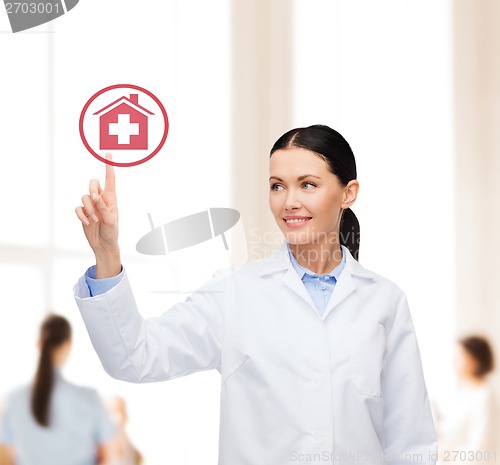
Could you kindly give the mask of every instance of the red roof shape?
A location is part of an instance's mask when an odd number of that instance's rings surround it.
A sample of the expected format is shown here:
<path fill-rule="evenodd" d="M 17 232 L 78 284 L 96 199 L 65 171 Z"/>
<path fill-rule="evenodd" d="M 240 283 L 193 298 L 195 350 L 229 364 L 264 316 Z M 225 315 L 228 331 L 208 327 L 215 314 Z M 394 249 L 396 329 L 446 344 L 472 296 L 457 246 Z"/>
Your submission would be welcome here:
<path fill-rule="evenodd" d="M 129 98 L 123 96 L 96 112 L 92 115 L 96 115 L 103 112 L 106 113 L 117 106 L 122 101 L 129 106 L 142 113 L 147 113 L 151 115 L 155 114 L 141 106 L 137 102 L 137 94 L 131 94 Z"/>

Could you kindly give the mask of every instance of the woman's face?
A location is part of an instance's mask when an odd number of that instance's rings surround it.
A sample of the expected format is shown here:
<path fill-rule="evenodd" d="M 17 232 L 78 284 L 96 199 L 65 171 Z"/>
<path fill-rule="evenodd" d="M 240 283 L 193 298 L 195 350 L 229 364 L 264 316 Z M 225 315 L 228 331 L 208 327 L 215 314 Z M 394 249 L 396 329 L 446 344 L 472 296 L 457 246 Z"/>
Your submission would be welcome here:
<path fill-rule="evenodd" d="M 294 147 L 280 149 L 273 153 L 270 159 L 270 188 L 269 201 L 271 210 L 278 225 L 289 243 L 296 244 L 324 243 L 328 241 L 337 242 L 341 210 L 350 206 L 355 200 L 359 185 L 355 180 L 349 182 L 348 186 L 343 186 L 337 177 L 330 171 L 327 163 L 315 153 L 306 149 Z"/>

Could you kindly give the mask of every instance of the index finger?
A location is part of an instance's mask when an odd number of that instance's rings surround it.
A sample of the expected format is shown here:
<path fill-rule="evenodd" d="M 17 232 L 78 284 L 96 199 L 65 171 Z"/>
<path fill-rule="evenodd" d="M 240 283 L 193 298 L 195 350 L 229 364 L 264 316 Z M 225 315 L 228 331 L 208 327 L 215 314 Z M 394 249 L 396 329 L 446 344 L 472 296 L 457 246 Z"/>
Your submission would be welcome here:
<path fill-rule="evenodd" d="M 115 175 L 113 165 L 106 163 L 106 175 L 104 189 L 105 192 L 110 192 L 114 193 L 115 191 Z M 107 152 L 105 156 L 107 160 L 108 160 L 112 161 L 112 157 L 111 153 Z"/>

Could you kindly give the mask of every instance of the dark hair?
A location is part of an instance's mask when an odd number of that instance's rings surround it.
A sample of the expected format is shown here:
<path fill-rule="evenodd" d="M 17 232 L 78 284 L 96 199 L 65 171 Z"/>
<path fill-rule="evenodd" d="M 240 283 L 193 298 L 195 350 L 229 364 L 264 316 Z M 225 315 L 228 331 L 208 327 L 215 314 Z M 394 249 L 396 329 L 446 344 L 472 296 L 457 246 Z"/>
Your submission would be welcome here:
<path fill-rule="evenodd" d="M 479 378 L 483 377 L 493 370 L 494 366 L 493 352 L 489 343 L 485 338 L 478 336 L 469 336 L 459 340 L 459 342 L 462 346 L 477 362 L 477 368 L 474 375 Z"/>
<path fill-rule="evenodd" d="M 54 383 L 54 370 L 52 358 L 53 351 L 71 338 L 71 328 L 69 323 L 64 317 L 52 314 L 46 317 L 42 323 L 40 330 L 40 354 L 32 394 L 31 410 L 38 424 L 45 427 L 49 426 L 49 411 L 52 391 Z"/>
<path fill-rule="evenodd" d="M 340 133 L 324 125 L 314 125 L 309 127 L 293 129 L 284 134 L 276 141 L 271 150 L 270 157 L 277 150 L 292 147 L 299 147 L 312 151 L 322 158 L 328 165 L 330 170 L 344 186 L 357 177 L 355 157 L 350 146 Z M 343 210 L 340 225 L 340 243 L 348 248 L 355 259 L 359 260 L 360 230 L 359 223 L 353 211 L 348 208 Z"/>

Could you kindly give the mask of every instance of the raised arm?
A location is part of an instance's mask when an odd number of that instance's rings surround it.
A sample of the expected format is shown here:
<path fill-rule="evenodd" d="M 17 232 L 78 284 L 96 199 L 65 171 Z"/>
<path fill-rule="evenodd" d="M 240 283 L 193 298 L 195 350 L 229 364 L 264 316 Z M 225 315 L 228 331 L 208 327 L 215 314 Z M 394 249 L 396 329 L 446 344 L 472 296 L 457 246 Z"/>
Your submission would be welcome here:
<path fill-rule="evenodd" d="M 94 347 L 106 372 L 114 378 L 135 383 L 146 383 L 171 379 L 199 371 L 211 369 L 220 369 L 222 345 L 225 331 L 225 316 L 230 304 L 230 287 L 226 278 L 214 279 L 187 298 L 185 302 L 179 302 L 159 316 L 145 319 L 140 315 L 126 273 L 122 280 L 105 294 L 90 297 L 83 276 L 74 288 L 76 300 Z"/>
<path fill-rule="evenodd" d="M 219 367 L 224 328 L 224 314 L 229 304 L 228 286 L 225 279 L 215 279 L 194 293 L 183 302 L 176 304 L 162 315 L 146 320 L 140 315 L 126 274 L 123 269 L 123 278 L 109 289 L 98 295 L 91 295 L 86 277 L 82 276 L 74 288 L 74 295 L 94 347 L 106 372 L 117 379 L 138 383 L 166 380 L 198 371 Z M 96 179 L 90 181 L 89 194 L 82 197 L 83 206 L 76 207 L 77 215 L 83 225 L 84 232 L 96 258 L 96 279 L 114 277 L 122 271 L 118 243 L 118 212 L 115 189 L 115 178 L 112 166 L 106 165 L 106 184 L 103 191 Z"/>

